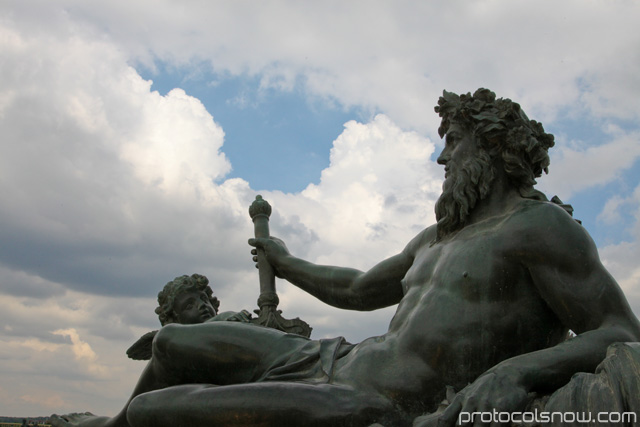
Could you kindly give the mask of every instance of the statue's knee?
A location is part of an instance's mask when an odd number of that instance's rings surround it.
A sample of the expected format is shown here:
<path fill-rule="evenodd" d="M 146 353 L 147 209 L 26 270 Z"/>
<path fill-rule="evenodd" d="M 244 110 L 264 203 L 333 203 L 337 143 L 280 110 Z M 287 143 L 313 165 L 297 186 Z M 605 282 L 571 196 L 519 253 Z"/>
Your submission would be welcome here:
<path fill-rule="evenodd" d="M 128 422 L 130 426 L 135 427 L 144 427 L 150 424 L 149 423 L 150 403 L 148 398 L 145 394 L 141 394 L 132 399 L 127 409 L 126 417 Z"/>
<path fill-rule="evenodd" d="M 154 338 L 152 346 L 152 353 L 155 360 L 163 359 L 167 356 L 170 349 L 174 346 L 180 325 L 170 324 L 160 329 Z"/>

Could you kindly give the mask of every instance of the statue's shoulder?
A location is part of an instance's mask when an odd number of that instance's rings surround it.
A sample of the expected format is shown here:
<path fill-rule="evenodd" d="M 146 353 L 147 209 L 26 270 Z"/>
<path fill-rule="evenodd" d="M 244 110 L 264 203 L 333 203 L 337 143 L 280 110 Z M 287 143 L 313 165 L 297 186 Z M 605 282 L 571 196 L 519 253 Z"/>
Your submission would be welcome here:
<path fill-rule="evenodd" d="M 412 240 L 408 243 L 403 252 L 408 255 L 413 256 L 417 253 L 420 248 L 431 245 L 436 238 L 437 228 L 436 224 L 432 224 L 434 225 L 429 226 L 416 235 Z"/>
<path fill-rule="evenodd" d="M 516 237 L 511 241 L 520 246 L 526 246 L 531 249 L 536 248 L 547 251 L 552 247 L 559 247 L 591 245 L 592 240 L 580 222 L 574 219 L 566 206 L 555 202 L 523 199 L 513 211 L 510 217 L 505 231 Z"/>
<path fill-rule="evenodd" d="M 572 216 L 572 209 L 566 205 L 557 202 L 526 199 L 522 199 L 513 210 L 512 218 L 516 219 L 516 223 L 529 227 L 535 227 L 548 229 L 558 227 L 568 228 L 573 228 L 580 225 L 580 222 L 575 220 Z"/>

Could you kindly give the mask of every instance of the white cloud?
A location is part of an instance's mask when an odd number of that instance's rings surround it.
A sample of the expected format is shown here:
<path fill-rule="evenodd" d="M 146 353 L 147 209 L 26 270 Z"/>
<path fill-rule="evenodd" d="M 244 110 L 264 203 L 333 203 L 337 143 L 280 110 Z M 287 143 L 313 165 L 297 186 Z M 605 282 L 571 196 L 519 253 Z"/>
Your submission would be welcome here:
<path fill-rule="evenodd" d="M 121 148 L 121 155 L 123 159 L 132 163 L 137 177 L 147 185 L 156 185 L 162 189 L 177 195 L 195 191 L 199 193 L 206 191 L 210 185 L 210 180 L 220 180 L 231 168 L 223 153 L 218 151 L 222 146 L 224 134 L 222 130 L 213 120 L 200 101 L 188 95 L 181 89 L 174 89 L 165 96 L 160 96 L 156 93 L 143 95 L 149 102 L 139 108 L 145 112 L 144 118 L 153 122 L 141 123 L 138 127 L 138 135 L 128 137 Z"/>
<path fill-rule="evenodd" d="M 264 85 L 288 89 L 301 79 L 311 93 L 336 99 L 345 104 L 384 110 L 397 124 L 427 130 L 435 124 L 432 109 L 440 90 L 471 91 L 480 86 L 488 86 L 503 95 L 518 99 L 537 117 L 548 120 L 561 108 L 576 102 L 585 102 L 584 108 L 597 115 L 637 118 L 640 112 L 628 93 L 640 90 L 637 76 L 639 35 L 633 28 L 640 14 L 640 6 L 629 1 L 612 4 L 546 0 L 535 2 L 448 2 L 442 5 L 411 2 L 367 2 L 296 4 L 281 1 L 262 4 L 240 2 L 191 4 L 186 8 L 167 1 L 112 2 L 97 4 L 69 2 L 63 16 L 56 5 L 41 4 L 48 14 L 21 11 L 31 21 L 51 26 L 51 21 L 80 20 L 94 31 L 108 26 L 110 38 L 131 56 L 151 66 L 155 56 L 176 65 L 208 64 L 219 73 L 260 75 Z"/>
<path fill-rule="evenodd" d="M 640 256 L 640 246 L 637 237 L 631 242 L 623 242 L 605 247 L 600 250 L 600 255 L 605 266 L 616 279 L 626 296 L 636 316 L 640 317 L 640 269 L 637 263 Z"/>
<path fill-rule="evenodd" d="M 299 213 L 305 224 L 314 224 L 321 241 L 334 247 L 341 255 L 340 262 L 346 262 L 350 265 L 358 265 L 363 262 L 362 252 L 367 246 L 367 260 L 379 260 L 399 252 L 410 239 L 427 225 L 434 222 L 433 206 L 440 192 L 442 171 L 429 160 L 435 144 L 416 133 L 403 131 L 386 116 L 378 115 L 369 123 L 363 124 L 352 121 L 345 125 L 345 130 L 336 140 L 331 151 L 331 165 L 323 171 L 319 185 L 310 184 L 301 194 L 322 206 L 322 214 L 318 215 L 317 209 Z"/>
<path fill-rule="evenodd" d="M 429 160 L 434 150 L 434 143 L 414 132 L 403 131 L 386 116 L 378 115 L 369 123 L 347 122 L 343 132 L 334 142 L 331 152 L 331 165 L 322 172 L 319 185 L 311 184 L 300 194 L 262 193 L 272 206 L 271 232 L 285 241 L 294 255 L 322 264 L 348 266 L 365 270 L 386 258 L 399 253 L 416 234 L 435 221 L 433 212 L 435 201 L 440 194 L 442 169 Z M 289 284 L 280 282 L 278 286 L 283 314 L 286 318 L 300 317 L 314 327 L 314 337 L 345 335 L 348 340 L 357 341 L 386 331 L 394 309 L 365 313 L 350 312 L 330 308 Z"/>
<path fill-rule="evenodd" d="M 173 252 L 175 266 L 190 256 L 198 264 L 204 264 L 205 253 L 193 254 L 201 249 L 196 240 L 207 239 L 206 234 L 194 230 L 217 230 L 220 237 L 238 224 L 233 218 L 241 183 L 216 185 L 231 168 L 221 150 L 224 134 L 199 101 L 180 90 L 173 91 L 164 97 L 150 90 L 150 83 L 141 79 L 118 50 L 108 43 L 74 36 L 62 40 L 24 35 L 10 28 L 4 28 L 3 47 L 6 51 L 0 93 L 12 93 L 10 102 L 5 102 L 1 122 L 5 142 L 0 147 L 0 189 L 4 199 L 3 231 L 5 241 L 15 241 L 14 246 L 6 249 L 4 261 L 31 274 L 38 274 L 50 281 L 66 283 L 71 275 L 79 288 L 97 279 L 100 285 L 126 291 L 120 271 L 103 264 L 101 275 L 90 277 L 88 272 L 110 254 L 112 261 L 127 264 L 126 270 L 146 269 L 156 265 L 159 254 L 166 257 Z M 34 271 L 28 256 L 41 256 L 39 272 Z M 169 230 L 168 224 L 182 225 L 183 230 Z M 71 261 L 70 253 L 79 255 L 83 262 Z M 47 251 L 46 247 L 56 244 L 58 252 Z M 208 211 L 207 219 L 199 215 L 203 209 Z M 146 274 L 141 271 L 138 277 L 142 282 Z M 164 270 L 176 270 L 173 266 L 165 265 Z M 137 293 L 131 282 L 129 290 Z M 143 247 L 155 253 L 150 256 Z"/>
<path fill-rule="evenodd" d="M 621 220 L 619 209 L 625 204 L 625 200 L 618 196 L 612 196 L 606 203 L 602 211 L 598 216 L 597 219 L 601 221 L 605 222 L 609 224 L 613 224 Z"/>
<path fill-rule="evenodd" d="M 97 356 L 88 343 L 84 342 L 80 339 L 79 335 L 74 328 L 65 329 L 63 330 L 61 329 L 51 332 L 55 335 L 68 336 L 71 340 L 72 344 L 72 348 L 71 348 L 76 360 L 87 359 L 87 361 L 92 362 L 96 360 Z"/>
<path fill-rule="evenodd" d="M 606 267 L 616 279 L 620 285 L 628 299 L 636 315 L 640 317 L 640 268 L 638 265 L 638 259 L 640 259 L 640 186 L 637 186 L 630 197 L 624 198 L 615 195 L 607 202 L 604 212 L 600 215 L 611 219 L 619 218 L 619 214 L 615 213 L 611 213 L 613 206 L 625 205 L 625 211 L 632 212 L 634 220 L 634 223 L 625 241 L 609 245 L 600 250 L 600 255 Z"/>
<path fill-rule="evenodd" d="M 76 361 L 81 362 L 84 368 L 97 379 L 109 378 L 111 374 L 109 371 L 108 367 L 100 363 L 96 354 L 89 344 L 81 339 L 79 333 L 73 328 L 66 329 L 59 329 L 52 332 L 52 334 L 71 338 L 71 350 Z"/>
<path fill-rule="evenodd" d="M 608 141 L 600 145 L 587 147 L 579 142 L 567 143 L 560 142 L 552 155 L 552 163 L 549 176 L 545 176 L 540 180 L 541 188 L 559 195 L 563 200 L 580 191 L 609 183 L 619 177 L 621 173 L 634 165 L 640 156 L 640 132 L 624 132 L 617 130 Z"/>

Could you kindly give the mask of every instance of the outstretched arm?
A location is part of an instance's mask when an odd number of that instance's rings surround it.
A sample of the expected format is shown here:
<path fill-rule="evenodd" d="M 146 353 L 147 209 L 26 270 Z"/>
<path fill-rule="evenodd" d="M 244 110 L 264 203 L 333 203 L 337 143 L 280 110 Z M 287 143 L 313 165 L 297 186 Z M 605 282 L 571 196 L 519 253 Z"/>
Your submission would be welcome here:
<path fill-rule="evenodd" d="M 366 272 L 354 269 L 314 264 L 291 255 L 280 240 L 272 237 L 268 239 L 250 239 L 248 244 L 264 249 L 268 260 L 275 270 L 276 274 L 328 304 L 339 308 L 366 311 L 389 306 L 399 303 L 403 295 L 401 281 L 413 262 L 413 255 L 418 238 L 414 239 L 402 252 L 381 262 Z"/>

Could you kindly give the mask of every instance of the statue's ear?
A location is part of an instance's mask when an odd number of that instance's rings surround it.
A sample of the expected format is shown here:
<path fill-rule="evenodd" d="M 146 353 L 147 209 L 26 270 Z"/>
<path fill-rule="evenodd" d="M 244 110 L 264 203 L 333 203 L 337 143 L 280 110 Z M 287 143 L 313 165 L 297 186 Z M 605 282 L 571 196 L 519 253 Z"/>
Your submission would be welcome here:
<path fill-rule="evenodd" d="M 153 339 L 158 332 L 159 331 L 155 330 L 145 334 L 134 343 L 126 352 L 129 358 L 136 360 L 150 360 L 152 355 L 152 345 Z"/>

